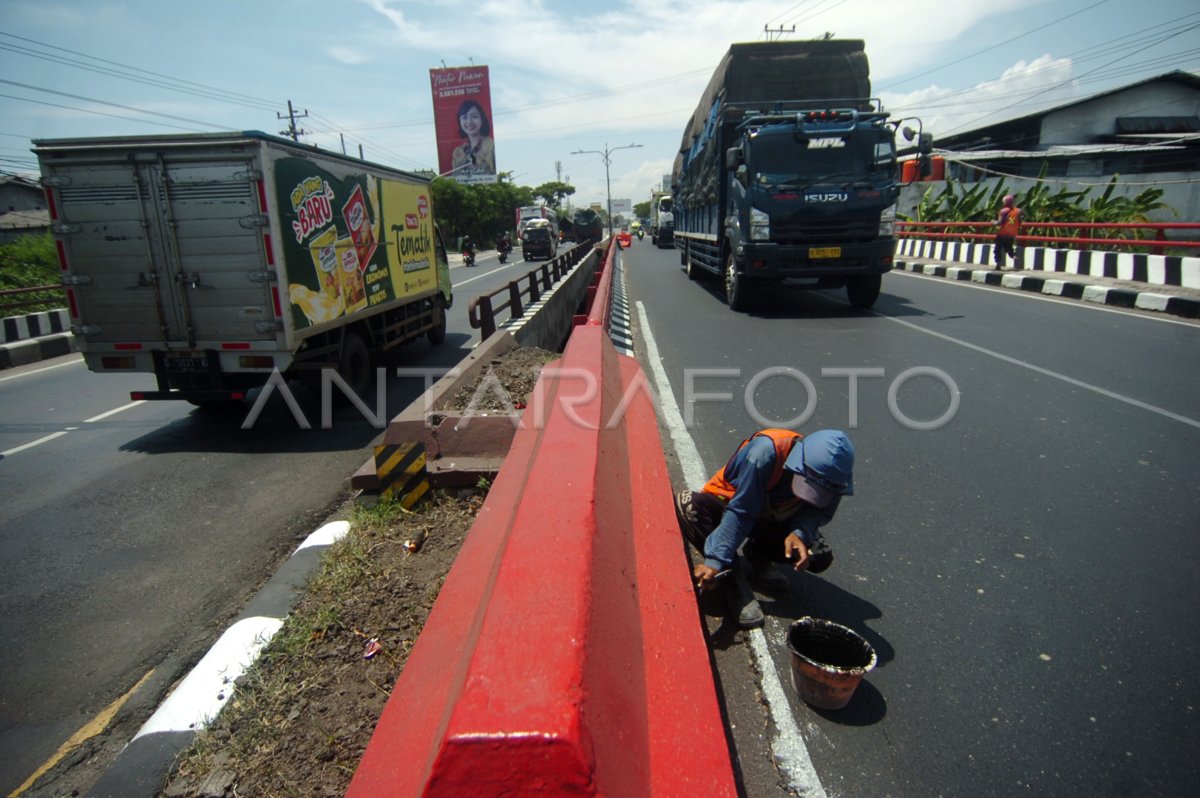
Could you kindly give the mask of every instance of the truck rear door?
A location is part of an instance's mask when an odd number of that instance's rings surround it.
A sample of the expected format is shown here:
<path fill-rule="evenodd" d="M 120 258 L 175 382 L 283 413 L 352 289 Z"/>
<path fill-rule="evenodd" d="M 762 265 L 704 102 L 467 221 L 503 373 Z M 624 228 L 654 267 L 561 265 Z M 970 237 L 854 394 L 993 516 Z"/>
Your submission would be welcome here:
<path fill-rule="evenodd" d="M 97 343 L 157 342 L 167 349 L 197 349 L 218 341 L 275 340 L 273 302 L 266 276 L 266 252 L 254 154 L 218 154 L 165 148 L 93 153 L 42 163 L 47 183 L 57 190 L 60 218 L 60 235 L 66 246 L 70 270 L 76 281 L 82 322 L 91 329 L 84 340 Z"/>

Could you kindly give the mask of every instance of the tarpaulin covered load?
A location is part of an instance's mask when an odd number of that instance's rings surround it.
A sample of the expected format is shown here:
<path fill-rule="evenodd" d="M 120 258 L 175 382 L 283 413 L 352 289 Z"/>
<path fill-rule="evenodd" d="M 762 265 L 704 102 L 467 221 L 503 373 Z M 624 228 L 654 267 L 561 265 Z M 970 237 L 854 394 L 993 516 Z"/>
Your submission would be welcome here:
<path fill-rule="evenodd" d="M 719 104 L 755 104 L 755 110 L 769 113 L 775 105 L 817 100 L 865 99 L 870 96 L 869 66 L 862 39 L 761 42 L 733 44 L 720 62 L 685 129 L 673 173 L 676 194 L 691 202 L 715 199 L 715 181 L 723 165 L 723 153 L 704 152 L 717 132 Z M 680 186 L 695 161 L 702 174 L 688 176 L 689 185 Z"/>

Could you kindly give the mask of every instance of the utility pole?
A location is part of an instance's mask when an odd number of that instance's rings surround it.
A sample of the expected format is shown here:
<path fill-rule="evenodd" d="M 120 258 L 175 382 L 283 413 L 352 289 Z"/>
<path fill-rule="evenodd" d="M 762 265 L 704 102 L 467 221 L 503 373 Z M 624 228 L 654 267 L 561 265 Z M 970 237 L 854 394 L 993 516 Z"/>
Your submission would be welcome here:
<path fill-rule="evenodd" d="M 773 41 L 772 36 L 776 34 L 777 38 L 782 38 L 783 35 L 789 33 L 795 33 L 795 25 L 792 26 L 790 30 L 785 30 L 782 25 L 776 30 L 770 29 L 764 24 L 764 33 L 768 42 Z"/>
<path fill-rule="evenodd" d="M 639 148 L 643 146 L 639 144 L 630 144 L 616 147 L 609 149 L 606 142 L 604 151 L 587 151 L 581 150 L 575 151 L 569 154 L 598 154 L 602 155 L 604 161 L 606 172 L 606 185 L 609 235 L 611 238 L 612 232 L 611 183 L 610 182 L 609 169 L 611 161 L 610 157 L 611 153 L 622 149 Z"/>
<path fill-rule="evenodd" d="M 305 109 L 302 113 L 298 114 L 294 108 L 290 99 L 288 101 L 288 112 L 286 116 L 277 112 L 277 119 L 288 119 L 288 125 L 287 129 L 280 131 L 280 135 L 289 136 L 298 143 L 300 135 L 307 135 L 308 131 L 296 128 L 296 122 L 297 118 L 304 118 L 308 116 L 308 111 Z"/>

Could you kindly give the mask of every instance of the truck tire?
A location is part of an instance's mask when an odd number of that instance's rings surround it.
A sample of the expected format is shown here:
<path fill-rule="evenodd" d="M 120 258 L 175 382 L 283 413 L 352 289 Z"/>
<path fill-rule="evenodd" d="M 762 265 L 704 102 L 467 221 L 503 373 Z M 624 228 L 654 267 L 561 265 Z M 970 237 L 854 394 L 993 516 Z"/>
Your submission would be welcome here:
<path fill-rule="evenodd" d="M 444 342 L 447 330 L 447 315 L 444 301 L 439 295 L 435 300 L 435 312 L 438 318 L 437 322 L 427 333 L 427 337 L 431 345 L 437 346 Z"/>
<path fill-rule="evenodd" d="M 701 277 L 700 267 L 695 263 L 689 250 L 682 255 L 682 259 L 685 263 L 686 273 L 689 279 L 693 281 L 698 281 Z"/>
<path fill-rule="evenodd" d="M 851 306 L 860 309 L 869 309 L 874 305 L 880 293 L 882 276 L 877 274 L 851 278 L 847 285 L 847 294 Z"/>
<path fill-rule="evenodd" d="M 725 291 L 725 299 L 731 310 L 738 312 L 746 311 L 750 304 L 750 291 L 745 280 L 738 270 L 732 252 L 726 258 L 723 280 Z"/>
<path fill-rule="evenodd" d="M 353 392 L 360 397 L 364 397 L 371 385 L 373 373 L 371 356 L 367 346 L 361 335 L 356 332 L 348 332 L 343 340 L 338 372 Z"/>

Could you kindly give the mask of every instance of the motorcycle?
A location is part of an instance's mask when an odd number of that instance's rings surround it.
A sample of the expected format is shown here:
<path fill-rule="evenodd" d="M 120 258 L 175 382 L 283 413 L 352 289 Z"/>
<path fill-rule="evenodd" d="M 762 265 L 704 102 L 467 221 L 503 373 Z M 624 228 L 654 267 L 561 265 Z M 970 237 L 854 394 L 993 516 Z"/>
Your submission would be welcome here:
<path fill-rule="evenodd" d="M 465 266 L 470 267 L 475 266 L 475 254 L 473 249 L 465 249 L 462 254 Z"/>
<path fill-rule="evenodd" d="M 643 239 L 645 234 L 644 229 L 639 227 L 636 232 L 637 237 L 640 241 Z"/>
<path fill-rule="evenodd" d="M 508 256 L 512 249 L 511 245 L 502 245 L 498 248 L 499 256 L 499 262 L 502 264 L 506 263 Z"/>

